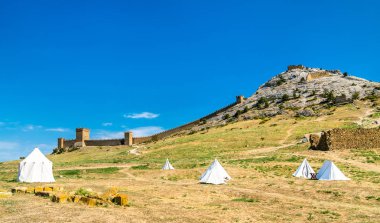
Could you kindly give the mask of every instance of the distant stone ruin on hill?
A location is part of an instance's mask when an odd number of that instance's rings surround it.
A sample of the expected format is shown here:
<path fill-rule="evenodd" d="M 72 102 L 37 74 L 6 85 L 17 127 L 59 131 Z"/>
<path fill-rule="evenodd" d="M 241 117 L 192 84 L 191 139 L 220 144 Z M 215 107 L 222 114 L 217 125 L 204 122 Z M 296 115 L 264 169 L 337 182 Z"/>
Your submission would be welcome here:
<path fill-rule="evenodd" d="M 211 118 L 245 101 L 245 98 L 242 96 L 236 96 L 236 101 L 229 105 L 210 114 L 192 122 L 186 124 L 154 135 L 143 137 L 133 137 L 133 132 L 124 132 L 124 139 L 108 139 L 90 140 L 90 130 L 86 128 L 76 128 L 76 138 L 68 140 L 63 138 L 58 138 L 58 142 L 57 149 L 54 150 L 53 153 L 61 153 L 66 151 L 70 151 L 71 148 L 75 148 L 87 146 L 118 146 L 123 145 L 130 146 L 134 144 L 139 144 L 154 141 L 160 140 L 181 132 L 187 130 L 189 130 L 196 126 L 204 124 L 206 120 Z"/>
<path fill-rule="evenodd" d="M 380 148 L 380 128 L 375 128 L 369 129 L 360 128 L 356 129 L 334 129 L 322 132 L 321 136 L 314 134 L 310 135 L 310 140 L 311 145 L 310 149 L 314 150 L 327 151 L 333 150 L 356 149 L 367 149 Z"/>

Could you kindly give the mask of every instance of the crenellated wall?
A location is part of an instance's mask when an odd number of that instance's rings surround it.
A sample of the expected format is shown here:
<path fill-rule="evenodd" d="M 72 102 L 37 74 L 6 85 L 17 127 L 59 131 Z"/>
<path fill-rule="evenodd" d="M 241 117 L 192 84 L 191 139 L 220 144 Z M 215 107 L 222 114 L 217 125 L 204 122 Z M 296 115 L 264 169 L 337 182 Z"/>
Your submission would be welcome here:
<path fill-rule="evenodd" d="M 124 145 L 124 139 L 107 139 L 105 140 L 86 140 L 85 143 L 86 146 L 115 146 Z"/>
<path fill-rule="evenodd" d="M 244 96 L 237 96 L 235 102 L 227 106 L 212 113 L 192 122 L 188 123 L 172 129 L 150 136 L 144 137 L 133 137 L 131 132 L 126 132 L 124 139 L 97 140 L 89 140 L 90 130 L 83 128 L 78 128 L 76 131 L 76 139 L 72 140 L 66 140 L 62 138 L 58 138 L 58 149 L 70 147 L 74 147 L 76 142 L 82 142 L 82 147 L 83 145 L 88 146 L 110 146 L 127 145 L 131 145 L 131 141 L 134 144 L 146 143 L 147 142 L 160 140 L 166 138 L 182 131 L 189 130 L 194 127 L 200 125 L 203 121 L 214 117 L 220 113 L 225 111 L 236 105 L 244 102 Z"/>
<path fill-rule="evenodd" d="M 73 147 L 76 142 L 76 139 L 70 140 L 65 140 L 64 138 L 64 144 L 63 142 L 64 147 Z"/>

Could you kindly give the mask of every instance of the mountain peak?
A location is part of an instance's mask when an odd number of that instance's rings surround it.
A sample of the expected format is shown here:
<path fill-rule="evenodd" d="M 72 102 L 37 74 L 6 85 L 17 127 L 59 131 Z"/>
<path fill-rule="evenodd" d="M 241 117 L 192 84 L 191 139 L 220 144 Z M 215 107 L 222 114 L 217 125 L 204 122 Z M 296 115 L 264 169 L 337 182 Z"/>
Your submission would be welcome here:
<path fill-rule="evenodd" d="M 241 103 L 215 117 L 210 121 L 225 121 L 227 117 L 238 117 L 237 113 L 244 113 L 243 117 L 246 119 L 261 117 L 268 117 L 286 113 L 293 113 L 296 115 L 303 115 L 307 116 L 318 115 L 321 109 L 335 105 L 340 105 L 350 103 L 356 100 L 380 96 L 380 83 L 370 81 L 343 73 L 339 70 L 329 70 L 317 68 L 311 68 L 301 65 L 290 65 L 287 70 L 275 76 L 265 83 L 251 96 Z"/>

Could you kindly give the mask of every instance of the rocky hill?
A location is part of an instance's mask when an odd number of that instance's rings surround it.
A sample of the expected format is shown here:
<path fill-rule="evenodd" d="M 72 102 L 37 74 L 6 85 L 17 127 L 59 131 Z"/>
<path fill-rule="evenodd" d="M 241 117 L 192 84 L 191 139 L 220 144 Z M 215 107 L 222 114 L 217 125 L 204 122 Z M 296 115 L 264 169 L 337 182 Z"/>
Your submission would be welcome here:
<path fill-rule="evenodd" d="M 246 119 L 272 117 L 280 114 L 289 113 L 299 116 L 313 116 L 320 115 L 319 111 L 324 108 L 334 106 L 350 103 L 356 100 L 367 99 L 372 100 L 380 96 L 380 83 L 370 81 L 343 73 L 338 70 L 327 70 L 316 68 L 310 68 L 299 65 L 294 66 L 289 66 L 288 70 L 277 75 L 259 87 L 255 94 L 247 98 L 241 103 L 218 115 L 206 121 L 211 125 L 216 125 L 236 119 Z"/>

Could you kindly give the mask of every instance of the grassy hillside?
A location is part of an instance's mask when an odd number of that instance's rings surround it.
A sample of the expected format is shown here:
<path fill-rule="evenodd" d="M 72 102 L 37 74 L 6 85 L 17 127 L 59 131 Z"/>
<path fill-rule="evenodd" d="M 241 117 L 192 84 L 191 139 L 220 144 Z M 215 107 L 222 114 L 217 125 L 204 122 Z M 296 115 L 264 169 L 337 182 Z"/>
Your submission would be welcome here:
<path fill-rule="evenodd" d="M 127 222 L 322 222 L 377 222 L 380 217 L 380 149 L 321 152 L 307 150 L 309 144 L 297 144 L 304 134 L 337 127 L 353 128 L 363 123 L 367 125 L 378 116 L 368 102 L 357 102 L 357 104 L 336 108 L 331 108 L 326 116 L 305 118 L 292 118 L 286 115 L 264 120 L 242 121 L 180 137 L 176 137 L 132 148 L 128 147 L 88 147 L 69 153 L 48 156 L 54 163 L 54 173 L 58 184 L 70 190 L 75 190 L 81 187 L 88 187 L 98 191 L 102 191 L 114 185 L 130 194 L 131 206 L 126 208 L 112 207 L 102 207 L 90 208 L 75 204 L 53 204 L 41 198 L 25 195 L 17 195 L 10 199 L 0 200 L 0 221 L 5 222 L 20 221 L 26 214 L 31 221 L 81 222 L 85 220 L 91 222 L 110 222 L 122 219 Z M 347 182 L 326 182 L 295 179 L 291 175 L 306 156 L 316 171 L 325 159 L 331 159 L 353 181 Z M 198 184 L 198 178 L 214 158 L 218 159 L 233 178 L 227 185 L 216 186 Z M 0 188 L 6 189 L 21 184 L 16 182 L 18 162 L 0 163 Z M 160 171 L 167 157 L 177 170 L 173 171 Z M 42 213 L 32 211 L 39 209 L 47 210 Z M 134 148 L 134 153 L 128 152 Z"/>

